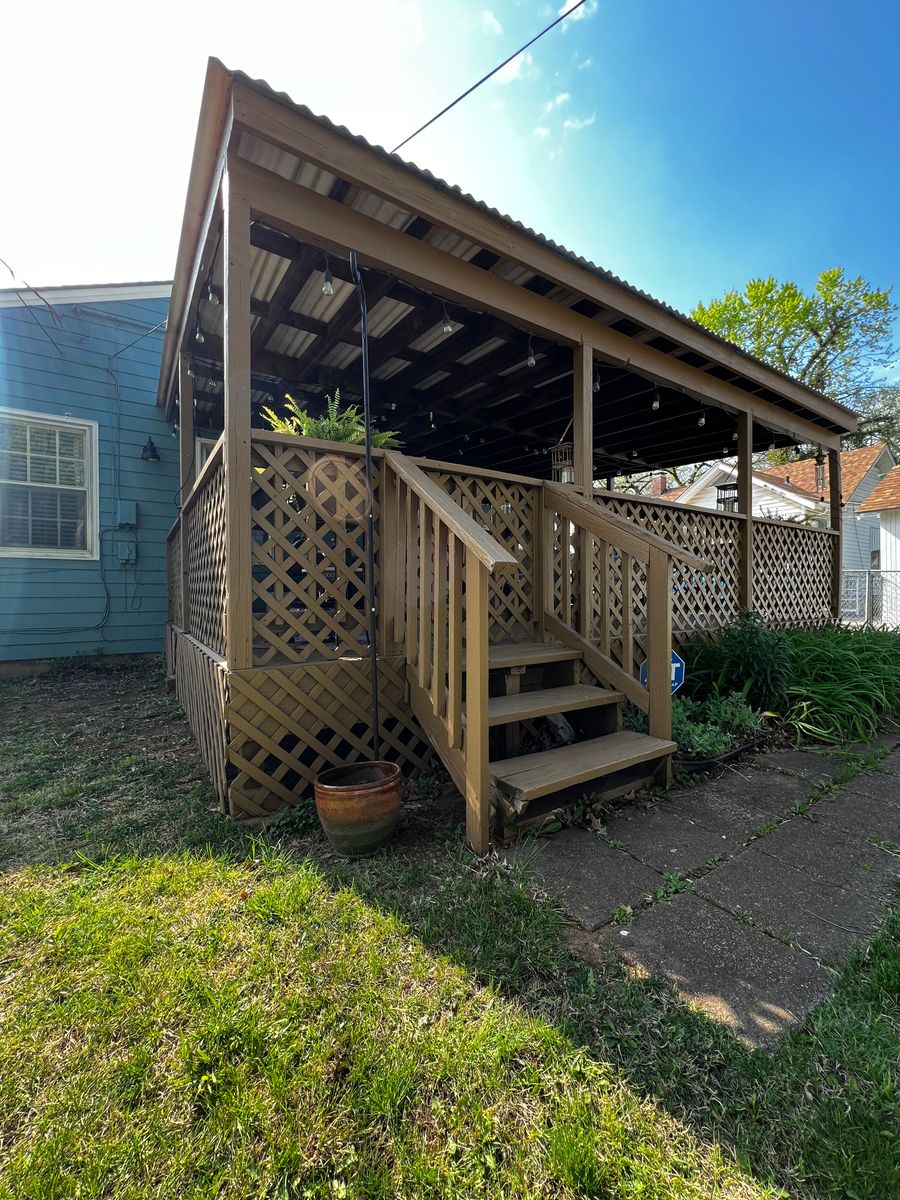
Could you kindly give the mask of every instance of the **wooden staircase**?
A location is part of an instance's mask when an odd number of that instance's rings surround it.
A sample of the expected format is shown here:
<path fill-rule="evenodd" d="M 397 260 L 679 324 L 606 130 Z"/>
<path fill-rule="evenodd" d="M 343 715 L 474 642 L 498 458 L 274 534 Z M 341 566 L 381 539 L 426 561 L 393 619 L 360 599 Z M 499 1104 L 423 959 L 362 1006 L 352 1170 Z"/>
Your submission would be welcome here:
<path fill-rule="evenodd" d="M 520 545 L 504 546 L 412 460 L 390 451 L 383 458 L 381 618 L 387 652 L 405 655 L 410 708 L 466 800 L 467 841 L 479 854 L 486 851 L 499 828 L 509 832 L 588 792 L 608 797 L 654 781 L 667 783 L 673 751 L 669 676 L 672 610 L 672 559 L 677 557 L 701 570 L 707 565 L 637 525 L 604 512 L 569 488 L 547 483 L 539 488 L 535 512 L 533 626 L 531 640 L 499 640 L 497 613 L 504 611 L 504 596 L 521 587 Z M 595 603 L 606 583 L 593 575 L 596 547 L 615 552 L 632 587 L 639 573 L 647 583 L 639 606 L 625 596 L 621 656 L 613 657 L 608 627 L 598 641 L 590 637 Z M 623 730 L 622 705 L 627 700 L 649 714 L 650 735 Z M 635 678 L 634 645 L 642 649 L 648 663 L 648 685 Z M 644 629 L 634 630 L 632 612 L 646 613 Z"/>
<path fill-rule="evenodd" d="M 488 650 L 489 679 L 488 728 L 505 727 L 506 745 L 489 762 L 493 799 L 508 829 L 519 827 L 542 814 L 550 805 L 535 806 L 534 802 L 552 796 L 554 805 L 571 797 L 572 789 L 606 795 L 655 780 L 676 746 L 670 741 L 622 729 L 623 692 L 576 681 L 582 670 L 583 652 L 556 643 L 498 643 Z M 517 753 L 523 724 L 546 716 L 565 716 L 577 739 L 571 743 L 525 753 Z M 569 676 L 572 681 L 560 682 L 562 676 Z"/>

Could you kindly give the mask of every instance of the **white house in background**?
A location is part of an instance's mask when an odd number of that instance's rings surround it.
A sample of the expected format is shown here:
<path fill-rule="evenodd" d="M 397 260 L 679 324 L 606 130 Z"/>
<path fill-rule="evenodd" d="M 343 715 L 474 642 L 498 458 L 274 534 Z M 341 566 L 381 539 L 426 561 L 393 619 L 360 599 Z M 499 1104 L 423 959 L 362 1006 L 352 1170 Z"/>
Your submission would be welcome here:
<path fill-rule="evenodd" d="M 880 551 L 881 569 L 880 576 L 881 604 L 880 619 L 885 625 L 900 626 L 900 467 L 894 467 L 879 483 L 857 510 L 864 516 L 876 515 L 880 517 Z"/>
<path fill-rule="evenodd" d="M 879 484 L 895 466 L 890 450 L 884 442 L 841 453 L 841 479 L 844 510 L 842 548 L 842 568 L 845 573 L 875 570 L 884 565 L 881 561 L 880 524 L 877 511 L 862 507 Z M 825 467 L 825 484 L 821 491 L 816 490 L 814 459 L 808 459 L 753 471 L 753 516 L 801 522 L 826 528 L 829 521 L 829 486 L 827 461 Z M 657 498 L 697 507 L 733 512 L 737 505 L 737 482 L 736 465 L 726 460 L 713 465 L 690 486 L 666 489 L 664 475 L 654 476 L 652 494 Z"/>

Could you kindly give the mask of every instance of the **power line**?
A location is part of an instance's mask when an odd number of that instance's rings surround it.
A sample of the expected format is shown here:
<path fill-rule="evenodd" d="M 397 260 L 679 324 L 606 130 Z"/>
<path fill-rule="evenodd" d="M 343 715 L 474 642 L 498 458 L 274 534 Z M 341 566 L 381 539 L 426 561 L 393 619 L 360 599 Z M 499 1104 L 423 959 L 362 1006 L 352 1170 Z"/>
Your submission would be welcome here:
<path fill-rule="evenodd" d="M 580 0 L 568 8 L 542 30 L 493 69 L 485 75 L 392 149 L 391 153 L 396 153 L 422 132 L 448 112 L 535 43 L 547 33 L 574 13 L 585 4 L 587 0 Z"/>

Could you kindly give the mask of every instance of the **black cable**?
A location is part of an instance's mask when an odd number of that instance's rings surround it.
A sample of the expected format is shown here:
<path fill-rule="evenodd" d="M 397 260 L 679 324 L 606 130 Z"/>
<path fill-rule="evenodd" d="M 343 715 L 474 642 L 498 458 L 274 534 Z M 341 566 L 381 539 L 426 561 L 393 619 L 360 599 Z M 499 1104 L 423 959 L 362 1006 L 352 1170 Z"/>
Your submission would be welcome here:
<path fill-rule="evenodd" d="M 547 33 L 583 6 L 586 0 L 578 0 L 578 2 L 564 12 L 532 38 L 445 107 L 392 149 L 391 154 L 396 153 L 422 132 L 439 119 L 483 84 L 536 42 Z"/>
<path fill-rule="evenodd" d="M 373 757 L 377 762 L 381 758 L 379 705 L 378 699 L 377 626 L 377 606 L 374 553 L 374 500 L 368 342 L 368 313 L 363 281 L 358 267 L 356 251 L 351 250 L 349 257 L 351 278 L 356 286 L 360 310 L 360 327 L 362 358 L 362 381 L 365 434 L 365 469 L 367 504 L 366 542 L 367 572 L 369 587 L 369 649 L 373 750 Z"/>

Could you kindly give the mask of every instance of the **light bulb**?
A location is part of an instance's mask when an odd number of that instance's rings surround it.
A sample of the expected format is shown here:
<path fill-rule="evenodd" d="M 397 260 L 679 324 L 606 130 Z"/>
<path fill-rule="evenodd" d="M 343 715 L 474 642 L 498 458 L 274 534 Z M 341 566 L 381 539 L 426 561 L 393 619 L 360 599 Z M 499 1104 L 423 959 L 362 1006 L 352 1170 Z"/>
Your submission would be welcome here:
<path fill-rule="evenodd" d="M 722 451 L 723 455 L 727 455 L 729 451 L 727 446 L 723 446 Z"/>
<path fill-rule="evenodd" d="M 196 327 L 195 332 L 194 339 L 197 344 L 202 344 L 205 342 L 205 338 L 199 323 Z"/>
<path fill-rule="evenodd" d="M 209 303 L 216 306 L 220 303 L 218 295 L 214 289 L 211 282 L 207 286 L 207 299 Z"/>
<path fill-rule="evenodd" d="M 738 441 L 738 432 L 734 431 L 732 435 L 732 442 L 734 442 Z"/>
<path fill-rule="evenodd" d="M 536 364 L 536 361 L 532 346 L 532 338 L 529 334 L 528 343 L 528 355 L 526 360 L 526 364 L 529 368 L 533 368 Z"/>
<path fill-rule="evenodd" d="M 446 335 L 453 333 L 453 326 L 447 311 L 446 305 L 443 305 L 443 317 L 442 332 Z"/>
<path fill-rule="evenodd" d="M 599 381 L 595 376 L 593 383 L 593 392 L 597 394 L 600 390 L 600 385 Z"/>
<path fill-rule="evenodd" d="M 631 457 L 633 458 L 637 458 L 638 457 L 638 453 L 636 449 L 633 449 L 631 453 Z"/>
<path fill-rule="evenodd" d="M 655 391 L 653 400 L 651 406 L 652 411 L 658 411 L 660 408 L 660 402 L 659 393 Z"/>
<path fill-rule="evenodd" d="M 187 375 L 191 378 L 195 377 L 195 371 L 193 363 L 189 363 L 187 369 Z"/>
<path fill-rule="evenodd" d="M 333 277 L 330 270 L 327 266 L 323 274 L 322 294 L 327 297 L 330 297 L 334 295 Z"/>
<path fill-rule="evenodd" d="M 704 427 L 706 423 L 706 418 L 704 413 L 701 413 L 697 423 L 699 427 Z"/>

